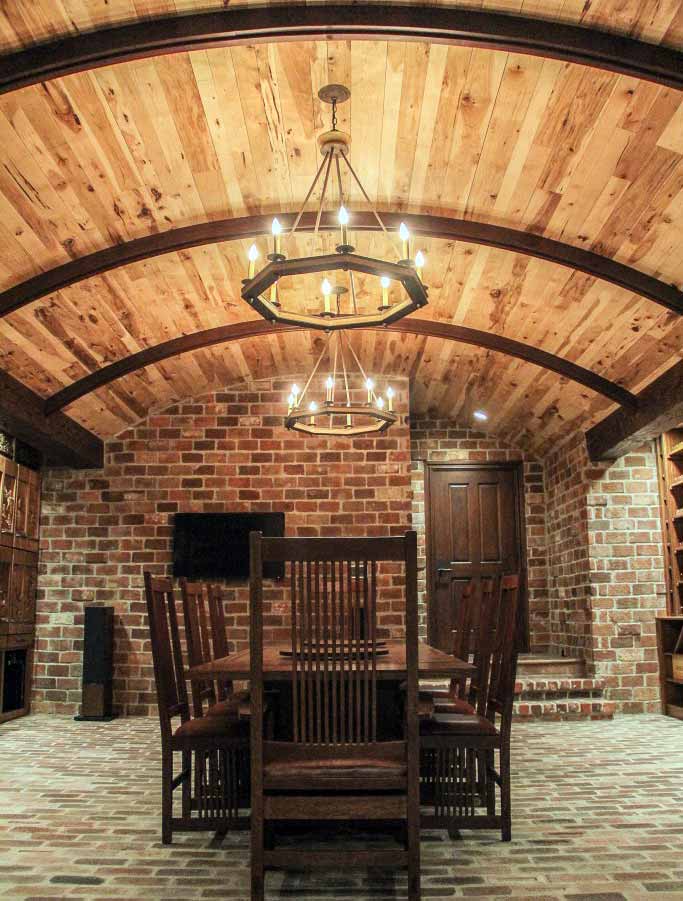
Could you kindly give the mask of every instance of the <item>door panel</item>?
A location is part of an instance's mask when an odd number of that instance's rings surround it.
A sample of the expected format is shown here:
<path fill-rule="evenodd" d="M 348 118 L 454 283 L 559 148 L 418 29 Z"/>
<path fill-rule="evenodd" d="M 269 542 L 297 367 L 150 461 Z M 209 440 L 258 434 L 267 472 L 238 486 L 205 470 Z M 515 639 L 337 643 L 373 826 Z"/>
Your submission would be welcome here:
<path fill-rule="evenodd" d="M 452 644 L 452 630 L 463 587 L 469 579 L 520 571 L 522 567 L 521 517 L 517 475 L 514 466 L 463 465 L 429 467 L 429 509 L 427 538 L 430 570 L 428 574 L 429 598 L 428 622 L 430 643 L 448 652 Z M 521 596 L 522 612 L 518 637 L 521 647 L 526 647 L 528 641 L 525 612 L 525 598 Z"/>

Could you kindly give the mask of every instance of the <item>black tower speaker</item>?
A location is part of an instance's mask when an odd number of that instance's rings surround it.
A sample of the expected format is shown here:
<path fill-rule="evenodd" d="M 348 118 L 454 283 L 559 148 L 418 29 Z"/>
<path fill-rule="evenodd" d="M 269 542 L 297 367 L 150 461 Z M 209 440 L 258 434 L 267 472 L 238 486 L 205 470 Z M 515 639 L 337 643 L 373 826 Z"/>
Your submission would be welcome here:
<path fill-rule="evenodd" d="M 116 717 L 112 710 L 113 692 L 113 655 L 114 607 L 85 607 L 83 667 L 82 686 L 82 701 L 81 714 L 75 720 L 98 721 L 107 721 Z"/>

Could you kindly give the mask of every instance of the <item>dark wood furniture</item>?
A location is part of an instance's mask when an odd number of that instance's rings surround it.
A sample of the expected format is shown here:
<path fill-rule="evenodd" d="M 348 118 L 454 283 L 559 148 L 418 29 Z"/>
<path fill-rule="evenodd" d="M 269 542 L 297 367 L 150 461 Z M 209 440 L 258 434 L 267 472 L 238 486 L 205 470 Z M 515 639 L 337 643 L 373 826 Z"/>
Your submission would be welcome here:
<path fill-rule="evenodd" d="M 251 535 L 250 621 L 252 788 L 252 901 L 263 901 L 265 870 L 295 864 L 306 868 L 336 866 L 407 866 L 410 901 L 419 899 L 419 756 L 417 706 L 418 671 L 416 534 L 408 531 L 404 538 L 331 539 L 263 538 L 259 532 Z M 263 563 L 271 561 L 285 562 L 291 606 L 291 643 L 287 662 L 292 689 L 291 741 L 265 741 L 263 726 L 264 683 L 263 622 Z M 407 678 L 405 716 L 395 740 L 383 740 L 378 733 L 378 675 L 380 644 L 377 638 L 377 572 L 386 561 L 405 567 L 406 633 L 403 645 Z M 360 821 L 394 820 L 404 824 L 405 844 L 397 850 L 329 852 L 277 850 L 269 839 L 269 829 L 278 822 L 291 820 Z"/>
<path fill-rule="evenodd" d="M 418 666 L 420 679 L 430 680 L 455 677 L 474 672 L 474 667 L 467 662 L 456 658 L 451 654 L 443 652 L 423 642 L 418 642 Z M 215 660 L 190 668 L 187 673 L 188 680 L 225 677 L 238 681 L 249 680 L 251 675 L 251 657 L 249 649 L 244 649 L 224 658 Z M 377 681 L 399 683 L 407 677 L 405 643 L 400 640 L 387 640 L 384 647 L 387 653 L 376 660 Z M 282 653 L 291 649 L 291 643 L 277 642 L 263 645 L 263 673 L 266 682 L 287 682 L 291 680 L 291 659 Z"/>
<path fill-rule="evenodd" d="M 227 651 L 227 638 L 224 631 L 225 625 L 224 619 L 220 621 L 214 608 L 223 604 L 218 586 L 208 586 L 203 583 L 180 579 L 188 663 L 192 666 L 202 665 Z M 233 692 L 232 681 L 208 679 L 191 681 L 191 690 L 194 716 L 237 716 L 241 705 L 248 701 L 248 692 Z"/>
<path fill-rule="evenodd" d="M 669 616 L 683 615 L 683 427 L 663 434 L 657 443 L 661 514 L 662 520 L 665 567 L 666 597 L 666 611 Z"/>
<path fill-rule="evenodd" d="M 436 713 L 431 719 L 420 723 L 420 738 L 422 753 L 422 797 L 434 812 L 423 816 L 423 824 L 428 827 L 447 828 L 451 834 L 461 828 L 500 828 L 504 842 L 511 839 L 510 764 L 510 739 L 517 658 L 515 632 L 519 590 L 519 576 L 509 575 L 501 578 L 495 631 L 485 685 L 481 686 L 477 713 Z M 495 785 L 500 788 L 500 814 L 496 813 Z M 476 810 L 485 800 L 486 814 L 481 814 Z M 499 751 L 499 767 L 495 766 L 494 753 Z M 483 760 L 485 773 L 480 772 Z"/>
<path fill-rule="evenodd" d="M 40 507 L 40 473 L 0 455 L 0 723 L 28 713 L 30 708 L 30 692 L 36 609 L 36 596 Z M 14 685 L 20 673 L 21 686 Z"/>
<path fill-rule="evenodd" d="M 662 713 L 683 720 L 683 615 L 677 616 L 658 616 L 656 622 L 659 663 L 661 707 Z"/>
<path fill-rule="evenodd" d="M 462 621 L 454 636 L 454 654 L 472 662 L 473 671 L 468 679 L 452 680 L 448 692 L 432 692 L 436 713 L 476 713 L 485 714 L 486 693 L 485 688 L 487 684 L 499 603 L 498 584 L 493 578 L 485 578 L 474 582 L 462 615 Z"/>
<path fill-rule="evenodd" d="M 228 718 L 219 716 L 191 718 L 189 706 L 173 586 L 170 579 L 153 577 L 148 571 L 144 573 L 150 635 L 162 741 L 162 842 L 171 843 L 173 831 L 192 831 L 203 830 L 224 832 L 238 823 L 240 807 L 248 804 L 248 765 L 249 743 L 248 726 L 234 717 Z M 173 792 L 181 786 L 181 816 L 173 816 Z M 174 751 L 181 754 L 181 770 L 174 775 Z M 192 798 L 192 771 L 195 775 L 195 794 Z"/>

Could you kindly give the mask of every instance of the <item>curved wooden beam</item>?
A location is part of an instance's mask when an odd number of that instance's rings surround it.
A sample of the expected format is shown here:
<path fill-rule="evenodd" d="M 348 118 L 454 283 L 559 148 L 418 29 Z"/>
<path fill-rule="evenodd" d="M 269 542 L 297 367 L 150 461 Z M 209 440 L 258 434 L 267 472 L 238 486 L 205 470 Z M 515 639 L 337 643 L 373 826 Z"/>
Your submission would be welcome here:
<path fill-rule="evenodd" d="M 367 3 L 354 5 L 278 5 L 263 7 L 231 8 L 221 11 L 148 20 L 111 27 L 36 45 L 6 55 L 0 59 L 0 92 L 6 92 L 76 72 L 157 55 L 251 43 L 334 39 L 341 40 L 401 40 L 477 47 L 541 56 L 591 66 L 647 80 L 678 89 L 683 88 L 683 54 L 669 47 L 651 44 L 633 38 L 576 25 L 488 11 L 443 7 Z"/>
<path fill-rule="evenodd" d="M 218 344 L 294 331 L 298 327 L 287 325 L 274 325 L 261 319 L 225 325 L 181 336 L 145 349 L 97 370 L 57 392 L 45 400 L 45 414 L 51 415 L 86 395 L 126 375 L 150 365 L 184 353 Z M 407 317 L 399 322 L 376 330 L 393 332 L 435 338 L 473 345 L 512 356 L 554 372 L 566 378 L 579 383 L 623 406 L 634 407 L 637 403 L 635 395 L 620 386 L 593 372 L 555 355 L 507 337 L 454 324 Z"/>
<path fill-rule="evenodd" d="M 683 293 L 673 286 L 631 267 L 590 251 L 525 231 L 462 219 L 418 214 L 382 212 L 382 217 L 389 228 L 396 229 L 404 220 L 415 235 L 484 245 L 531 256 L 580 271 L 645 297 L 678 314 L 683 314 Z M 218 220 L 174 229 L 125 242 L 79 258 L 35 276 L 0 293 L 0 318 L 45 296 L 86 279 L 129 264 L 167 253 L 204 245 L 249 238 L 270 234 L 272 216 L 256 215 L 238 218 Z M 353 212 L 353 229 L 363 231 L 376 231 L 380 228 L 370 212 Z M 316 215 L 312 212 L 303 214 L 298 230 L 313 231 Z M 326 213 L 321 220 L 321 229 L 330 230 L 338 228 L 336 217 Z M 293 223 L 294 215 L 277 213 L 286 231 Z"/>

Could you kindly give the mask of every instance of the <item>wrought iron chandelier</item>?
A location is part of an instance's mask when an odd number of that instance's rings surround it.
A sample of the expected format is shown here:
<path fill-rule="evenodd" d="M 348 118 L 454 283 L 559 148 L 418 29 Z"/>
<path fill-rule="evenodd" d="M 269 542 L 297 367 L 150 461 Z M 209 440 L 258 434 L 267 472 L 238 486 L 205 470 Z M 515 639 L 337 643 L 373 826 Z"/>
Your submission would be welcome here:
<path fill-rule="evenodd" d="M 272 224 L 272 252 L 267 254 L 268 265 L 255 272 L 259 251 L 255 244 L 250 247 L 248 278 L 243 281 L 242 297 L 262 316 L 269 321 L 329 331 L 352 328 L 375 327 L 391 323 L 428 304 L 427 289 L 421 280 L 425 260 L 420 250 L 411 259 L 409 230 L 402 222 L 399 231 L 401 252 L 397 261 L 382 260 L 355 254 L 355 247 L 349 243 L 349 228 L 352 218 L 345 207 L 342 167 L 347 172 L 372 210 L 389 243 L 395 248 L 387 230 L 348 158 L 349 136 L 337 128 L 337 105 L 350 99 L 350 91 L 342 85 L 327 85 L 317 93 L 322 101 L 332 105 L 332 129 L 319 136 L 318 141 L 323 159 L 289 233 L 295 233 L 314 189 L 323 176 L 314 232 L 318 232 L 329 184 L 336 181 L 338 196 L 338 214 L 340 241 L 334 254 L 288 259 L 282 251 L 282 229 L 276 217 Z M 283 298 L 280 282 L 283 278 L 308 275 L 325 275 L 316 294 L 318 308 L 311 311 L 305 310 L 300 300 L 296 309 L 289 308 Z M 355 276 L 357 272 L 370 277 L 360 298 Z M 348 274 L 338 279 L 336 273 Z M 302 292 L 291 292 L 300 298 Z"/>
<path fill-rule="evenodd" d="M 288 400 L 288 410 L 284 425 L 287 429 L 314 435 L 351 437 L 370 433 L 383 432 L 399 419 L 393 409 L 394 392 L 388 385 L 384 396 L 376 392 L 374 382 L 365 372 L 345 332 L 335 331 L 328 334 L 325 344 L 302 391 L 296 384 L 292 385 Z M 324 382 L 324 401 L 319 394 L 319 399 L 311 398 L 309 390 L 327 355 L 329 362 L 329 373 Z M 358 373 L 350 373 L 348 365 L 352 360 Z M 362 377 L 360 384 L 352 380 Z M 340 393 L 343 400 L 337 399 Z"/>

